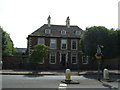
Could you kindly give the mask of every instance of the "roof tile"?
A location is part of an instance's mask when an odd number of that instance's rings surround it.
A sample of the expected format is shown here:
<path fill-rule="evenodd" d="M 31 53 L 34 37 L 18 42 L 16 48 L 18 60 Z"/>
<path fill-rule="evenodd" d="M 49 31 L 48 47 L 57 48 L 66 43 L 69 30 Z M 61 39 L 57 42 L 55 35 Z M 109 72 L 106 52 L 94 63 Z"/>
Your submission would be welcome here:
<path fill-rule="evenodd" d="M 38 29 L 29 35 L 30 36 L 41 36 L 54 37 L 73 37 L 80 38 L 80 36 L 79 35 L 75 35 L 75 32 L 78 31 L 82 32 L 83 30 L 77 26 L 70 26 L 70 28 L 66 28 L 68 27 L 65 25 L 51 25 L 49 28 L 47 24 L 45 24 Z M 45 33 L 45 29 L 51 29 L 51 34 L 47 34 Z M 62 30 L 66 30 L 66 35 L 62 35 L 61 32 Z"/>

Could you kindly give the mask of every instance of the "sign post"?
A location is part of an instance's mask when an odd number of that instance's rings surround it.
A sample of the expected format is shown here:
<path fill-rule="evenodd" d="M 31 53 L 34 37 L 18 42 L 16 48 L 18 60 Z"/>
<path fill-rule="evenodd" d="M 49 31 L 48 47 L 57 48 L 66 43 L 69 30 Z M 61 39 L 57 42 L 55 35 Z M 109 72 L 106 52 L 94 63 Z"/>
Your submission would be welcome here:
<path fill-rule="evenodd" d="M 99 47 L 101 46 L 99 44 L 97 47 L 97 54 L 96 52 L 95 56 L 98 61 L 98 79 L 100 82 L 100 62 L 102 58 L 101 48 L 104 46 Z"/>

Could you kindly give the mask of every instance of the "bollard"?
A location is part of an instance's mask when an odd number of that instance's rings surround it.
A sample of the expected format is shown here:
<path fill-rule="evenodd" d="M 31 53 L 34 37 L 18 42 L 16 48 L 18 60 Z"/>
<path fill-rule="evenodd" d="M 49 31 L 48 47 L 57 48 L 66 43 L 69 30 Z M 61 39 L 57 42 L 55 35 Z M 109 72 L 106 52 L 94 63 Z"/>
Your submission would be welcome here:
<path fill-rule="evenodd" d="M 79 81 L 75 80 L 71 80 L 71 73 L 70 69 L 66 69 L 65 76 L 65 80 L 63 80 L 60 82 L 67 84 L 79 84 Z"/>
<path fill-rule="evenodd" d="M 64 80 L 68 81 L 71 81 L 71 73 L 70 69 L 66 69 L 66 79 Z"/>
<path fill-rule="evenodd" d="M 110 79 L 109 78 L 109 74 L 108 69 L 104 69 L 103 74 L 103 78 L 106 80 Z"/>

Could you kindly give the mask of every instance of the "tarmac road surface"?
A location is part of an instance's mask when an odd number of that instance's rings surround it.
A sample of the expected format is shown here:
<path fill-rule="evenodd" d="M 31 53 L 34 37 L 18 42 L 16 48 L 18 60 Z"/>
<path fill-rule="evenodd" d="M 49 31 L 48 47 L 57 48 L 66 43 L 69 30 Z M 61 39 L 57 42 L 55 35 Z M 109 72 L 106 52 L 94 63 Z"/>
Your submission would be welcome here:
<path fill-rule="evenodd" d="M 116 89 L 120 88 L 118 86 L 119 82 L 101 82 L 96 79 L 97 77 L 98 76 L 93 76 L 95 77 L 88 75 L 90 76 L 71 76 L 72 81 L 73 80 L 75 80 L 79 81 L 80 84 L 65 84 L 61 82 L 61 81 L 65 79 L 65 76 L 56 76 L 58 75 L 54 76 L 56 75 L 51 76 L 43 75 L 39 76 L 41 75 L 2 75 L 2 88 L 53 88 L 57 90 L 68 90 L 72 88 L 101 88 Z"/>

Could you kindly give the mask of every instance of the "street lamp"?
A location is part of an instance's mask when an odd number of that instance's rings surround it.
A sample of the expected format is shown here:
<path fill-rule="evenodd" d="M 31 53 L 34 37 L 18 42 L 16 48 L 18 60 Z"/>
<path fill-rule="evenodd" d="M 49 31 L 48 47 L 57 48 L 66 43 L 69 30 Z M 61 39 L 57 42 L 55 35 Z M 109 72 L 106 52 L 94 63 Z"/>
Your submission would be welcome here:
<path fill-rule="evenodd" d="M 101 45 L 97 45 L 97 54 L 96 52 L 95 56 L 98 61 L 98 79 L 100 82 L 100 62 L 102 58 L 102 52 L 101 48 L 105 47 Z"/>

